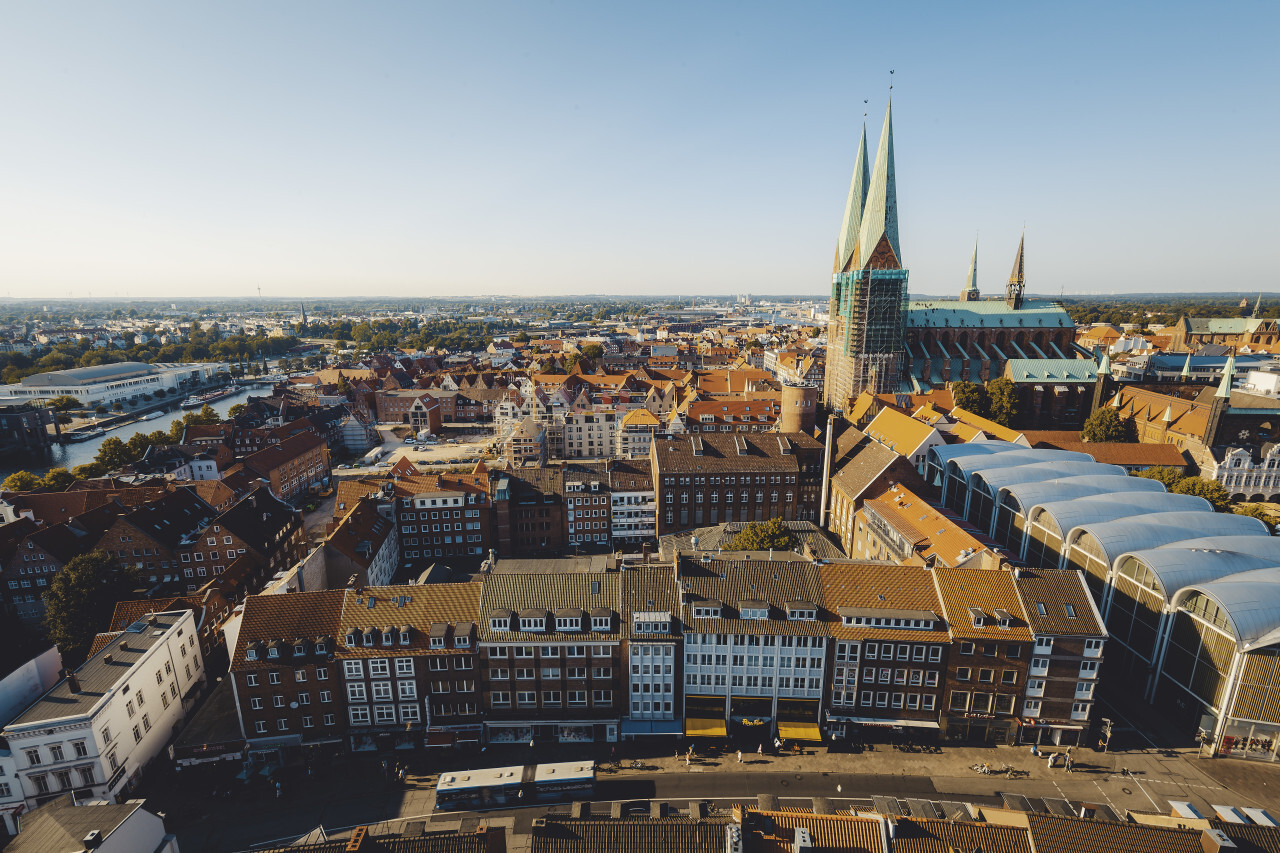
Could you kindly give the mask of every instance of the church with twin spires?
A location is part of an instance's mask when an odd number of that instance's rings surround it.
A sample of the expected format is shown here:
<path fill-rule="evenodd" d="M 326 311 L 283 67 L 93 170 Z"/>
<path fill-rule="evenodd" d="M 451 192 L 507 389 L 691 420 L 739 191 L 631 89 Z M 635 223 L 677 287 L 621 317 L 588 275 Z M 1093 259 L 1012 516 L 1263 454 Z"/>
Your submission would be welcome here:
<path fill-rule="evenodd" d="M 960 381 L 985 382 L 1003 375 L 1015 382 L 1030 411 L 1060 413 L 1070 417 L 1089 408 L 1080 399 L 1097 377 L 1093 354 L 1075 344 L 1075 325 L 1060 302 L 1025 297 L 1024 237 L 1019 243 L 1003 298 L 983 298 L 979 288 L 976 244 L 959 300 L 909 300 L 908 273 L 899 239 L 891 103 L 887 108 L 873 167 L 869 169 L 866 130 L 863 126 L 834 260 L 826 358 L 825 402 L 831 409 L 848 412 L 859 393 L 919 393 Z"/>

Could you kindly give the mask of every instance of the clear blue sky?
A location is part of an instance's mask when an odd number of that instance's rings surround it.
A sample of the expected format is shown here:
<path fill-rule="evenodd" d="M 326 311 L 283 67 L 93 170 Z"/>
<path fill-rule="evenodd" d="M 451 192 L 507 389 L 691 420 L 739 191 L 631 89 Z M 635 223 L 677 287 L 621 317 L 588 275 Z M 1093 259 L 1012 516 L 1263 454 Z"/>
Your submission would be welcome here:
<path fill-rule="evenodd" d="M 15 2 L 0 5 L 0 296 L 270 294 L 825 293 L 864 107 L 873 151 L 893 70 L 901 244 L 915 294 L 959 293 L 975 235 L 980 232 L 979 281 L 987 294 L 1002 290 L 1021 227 L 1027 226 L 1029 290 L 1042 293 L 1279 289 L 1280 106 L 1276 3 L 933 3 L 290 2 Z"/>

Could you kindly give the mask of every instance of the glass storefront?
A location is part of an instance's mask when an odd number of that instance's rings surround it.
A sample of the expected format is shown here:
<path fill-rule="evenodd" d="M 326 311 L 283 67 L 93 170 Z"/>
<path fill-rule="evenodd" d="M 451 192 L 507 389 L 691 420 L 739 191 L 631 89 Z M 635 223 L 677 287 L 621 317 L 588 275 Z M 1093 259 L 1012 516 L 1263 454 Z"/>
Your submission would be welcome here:
<path fill-rule="evenodd" d="M 1275 761 L 1277 757 L 1277 750 L 1280 746 L 1280 726 L 1256 722 L 1229 720 L 1224 732 L 1217 751 L 1218 756 L 1241 758 L 1265 761 Z"/>

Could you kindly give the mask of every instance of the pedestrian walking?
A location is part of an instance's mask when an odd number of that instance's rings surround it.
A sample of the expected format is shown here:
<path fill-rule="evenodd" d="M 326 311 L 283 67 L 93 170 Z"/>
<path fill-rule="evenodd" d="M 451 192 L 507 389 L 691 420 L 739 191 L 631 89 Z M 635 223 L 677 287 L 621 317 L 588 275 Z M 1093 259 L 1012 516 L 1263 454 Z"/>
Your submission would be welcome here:
<path fill-rule="evenodd" d="M 736 752 L 737 758 L 737 762 L 742 763 L 743 761 L 742 752 L 740 748 Z"/>
<path fill-rule="evenodd" d="M 775 753 L 779 752 L 782 744 L 781 740 L 777 737 L 775 737 L 774 742 L 773 741 Z"/>
<path fill-rule="evenodd" d="M 531 736 L 531 739 L 529 743 L 529 746 L 532 750 L 535 746 L 535 742 L 533 738 Z"/>
<path fill-rule="evenodd" d="M 763 756 L 763 742 L 758 745 L 757 753 L 758 755 Z"/>
<path fill-rule="evenodd" d="M 1072 759 L 1068 756 L 1065 762 L 1065 771 L 1068 773 L 1072 773 L 1073 763 Z"/>

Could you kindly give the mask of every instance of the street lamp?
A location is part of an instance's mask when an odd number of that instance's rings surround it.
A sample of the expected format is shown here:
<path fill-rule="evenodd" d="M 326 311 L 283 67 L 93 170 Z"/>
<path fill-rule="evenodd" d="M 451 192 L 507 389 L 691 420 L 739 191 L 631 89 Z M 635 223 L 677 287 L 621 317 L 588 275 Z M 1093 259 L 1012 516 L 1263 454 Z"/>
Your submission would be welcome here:
<path fill-rule="evenodd" d="M 1112 733 L 1112 720 L 1108 718 L 1101 718 L 1102 725 L 1101 732 L 1103 736 L 1103 752 L 1106 753 L 1109 748 L 1109 744 Z"/>

